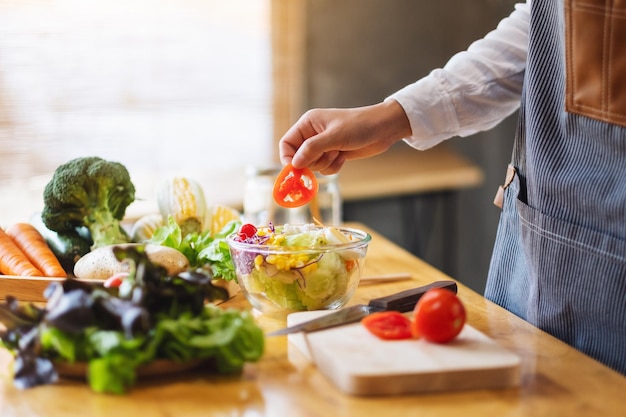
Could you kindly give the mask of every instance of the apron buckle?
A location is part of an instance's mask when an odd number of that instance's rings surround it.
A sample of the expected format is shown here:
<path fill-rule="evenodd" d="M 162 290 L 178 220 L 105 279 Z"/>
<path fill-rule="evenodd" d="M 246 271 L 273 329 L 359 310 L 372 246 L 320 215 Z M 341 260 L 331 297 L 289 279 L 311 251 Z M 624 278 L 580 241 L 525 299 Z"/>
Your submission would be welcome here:
<path fill-rule="evenodd" d="M 499 186 L 493 201 L 494 205 L 502 209 L 503 205 L 504 195 L 504 190 L 510 185 L 514 178 L 516 173 L 515 167 L 509 163 L 507 170 L 505 180 L 503 185 Z"/>

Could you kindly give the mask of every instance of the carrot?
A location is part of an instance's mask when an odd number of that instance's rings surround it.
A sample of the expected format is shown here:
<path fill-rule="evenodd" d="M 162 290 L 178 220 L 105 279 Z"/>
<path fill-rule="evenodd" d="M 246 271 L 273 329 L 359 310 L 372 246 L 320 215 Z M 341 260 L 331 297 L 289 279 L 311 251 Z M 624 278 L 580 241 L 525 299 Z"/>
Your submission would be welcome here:
<path fill-rule="evenodd" d="M 7 233 L 0 227 L 0 272 L 7 275 L 26 276 L 42 276 L 42 273 L 32 264 Z"/>
<path fill-rule="evenodd" d="M 46 277 L 67 277 L 67 274 L 59 261 L 48 245 L 44 238 L 34 226 L 28 223 L 16 223 L 6 229 L 6 233 L 34 266 L 41 271 L 41 274 Z"/>

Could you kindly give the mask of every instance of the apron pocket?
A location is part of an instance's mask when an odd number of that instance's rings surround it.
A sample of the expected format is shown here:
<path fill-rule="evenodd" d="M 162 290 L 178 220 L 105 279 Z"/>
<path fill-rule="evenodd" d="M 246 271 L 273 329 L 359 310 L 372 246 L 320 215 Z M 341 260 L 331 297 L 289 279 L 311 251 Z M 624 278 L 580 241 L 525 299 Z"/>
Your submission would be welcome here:
<path fill-rule="evenodd" d="M 518 200 L 516 204 L 519 216 L 522 244 L 528 270 L 529 288 L 527 313 L 529 321 L 564 341 L 616 369 L 626 370 L 623 355 L 623 351 L 626 341 L 626 241 L 547 216 Z"/>

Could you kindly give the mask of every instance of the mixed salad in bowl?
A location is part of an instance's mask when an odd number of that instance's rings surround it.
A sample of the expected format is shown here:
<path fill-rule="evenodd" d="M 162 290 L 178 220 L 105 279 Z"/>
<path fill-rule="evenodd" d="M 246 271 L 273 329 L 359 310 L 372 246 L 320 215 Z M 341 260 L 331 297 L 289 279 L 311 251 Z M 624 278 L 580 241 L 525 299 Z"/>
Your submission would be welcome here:
<path fill-rule="evenodd" d="M 245 224 L 237 231 L 226 238 L 228 242 L 238 281 L 242 291 L 254 308 L 262 312 L 271 314 L 324 309 L 335 309 L 344 305 L 352 296 L 358 285 L 371 236 L 367 233 L 355 229 L 317 226 L 313 224 L 257 227 L 251 224 Z"/>

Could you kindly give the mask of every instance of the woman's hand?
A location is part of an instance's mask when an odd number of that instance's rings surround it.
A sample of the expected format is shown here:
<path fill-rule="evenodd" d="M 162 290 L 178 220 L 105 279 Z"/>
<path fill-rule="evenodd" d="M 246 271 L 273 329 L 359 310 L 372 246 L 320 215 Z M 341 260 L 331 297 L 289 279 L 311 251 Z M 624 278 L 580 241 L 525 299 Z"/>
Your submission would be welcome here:
<path fill-rule="evenodd" d="M 307 168 L 328 175 L 336 173 L 340 170 L 346 160 L 365 158 L 380 154 L 404 137 L 410 136 L 411 132 L 410 124 L 402 107 L 394 99 L 378 104 L 365 107 L 346 109 L 316 109 L 308 111 L 292 126 L 279 142 L 280 159 L 283 164 L 291 163 L 295 168 Z"/>

